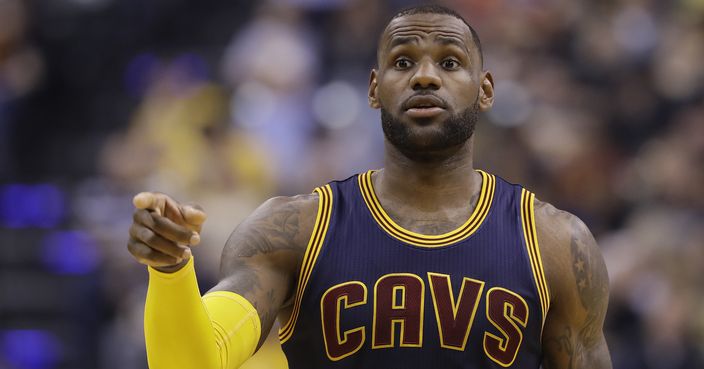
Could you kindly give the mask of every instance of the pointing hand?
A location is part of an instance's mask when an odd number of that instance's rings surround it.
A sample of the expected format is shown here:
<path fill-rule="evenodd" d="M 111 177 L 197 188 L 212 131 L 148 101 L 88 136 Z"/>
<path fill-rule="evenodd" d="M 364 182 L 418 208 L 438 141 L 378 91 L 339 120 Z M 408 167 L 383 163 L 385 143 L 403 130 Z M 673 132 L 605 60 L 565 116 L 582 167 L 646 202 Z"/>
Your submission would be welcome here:
<path fill-rule="evenodd" d="M 133 222 L 129 234 L 128 249 L 135 259 L 140 263 L 154 267 L 162 271 L 171 272 L 180 269 L 191 256 L 190 246 L 197 245 L 200 241 L 200 232 L 207 215 L 199 205 L 184 205 L 180 204 L 165 194 L 150 192 L 143 192 L 136 195 L 133 199 L 133 203 L 136 208 L 133 215 Z"/>

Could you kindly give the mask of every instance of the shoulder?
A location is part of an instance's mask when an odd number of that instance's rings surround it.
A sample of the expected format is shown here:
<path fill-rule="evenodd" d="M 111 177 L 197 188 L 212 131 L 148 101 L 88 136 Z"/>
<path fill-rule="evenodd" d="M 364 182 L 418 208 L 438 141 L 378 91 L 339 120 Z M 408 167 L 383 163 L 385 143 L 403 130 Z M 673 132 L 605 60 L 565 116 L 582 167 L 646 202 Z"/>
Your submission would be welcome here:
<path fill-rule="evenodd" d="M 313 228 L 318 209 L 318 204 L 320 200 L 318 194 L 314 192 L 310 194 L 301 194 L 293 196 L 279 196 L 268 199 L 253 212 L 251 216 L 246 219 L 241 226 L 257 228 L 265 232 L 267 237 L 273 237 L 282 236 L 288 241 L 305 247 Z"/>
<path fill-rule="evenodd" d="M 296 226 L 298 229 L 298 236 L 302 237 L 303 241 L 307 242 L 307 236 L 309 236 L 312 230 L 318 210 L 318 206 L 320 199 L 317 191 L 310 194 L 301 194 L 293 196 L 280 196 L 271 198 L 262 204 L 258 210 L 264 213 L 263 215 L 267 217 L 275 224 L 279 224 L 283 226 Z"/>
<path fill-rule="evenodd" d="M 319 196 L 315 193 L 292 196 L 280 196 L 271 198 L 259 206 L 254 212 L 238 225 L 229 238 L 223 251 L 223 266 L 232 260 L 251 259 L 263 259 L 271 261 L 286 269 L 295 268 L 298 260 L 302 257 L 313 229 L 318 208 Z"/>
<path fill-rule="evenodd" d="M 553 300 L 558 295 L 572 295 L 575 291 L 580 296 L 588 298 L 590 294 L 602 294 L 601 287 L 608 284 L 608 277 L 602 254 L 592 234 L 584 222 L 576 216 L 566 211 L 561 210 L 546 202 L 535 199 L 535 219 L 537 234 L 546 275 Z"/>
<path fill-rule="evenodd" d="M 291 196 L 278 196 L 270 198 L 259 206 L 252 215 L 255 216 L 265 216 L 277 214 L 292 214 L 315 217 L 318 205 L 319 197 L 317 191 L 310 194 L 302 194 Z"/>
<path fill-rule="evenodd" d="M 536 198 L 534 206 L 535 212 L 535 217 L 537 230 L 545 236 L 540 240 L 541 246 L 545 245 L 552 249 L 556 248 L 560 250 L 550 250 L 553 251 L 567 251 L 565 247 L 570 245 L 572 239 L 576 236 L 587 233 L 591 234 L 583 221 L 573 214 L 557 208 L 551 204 L 540 200 Z"/>

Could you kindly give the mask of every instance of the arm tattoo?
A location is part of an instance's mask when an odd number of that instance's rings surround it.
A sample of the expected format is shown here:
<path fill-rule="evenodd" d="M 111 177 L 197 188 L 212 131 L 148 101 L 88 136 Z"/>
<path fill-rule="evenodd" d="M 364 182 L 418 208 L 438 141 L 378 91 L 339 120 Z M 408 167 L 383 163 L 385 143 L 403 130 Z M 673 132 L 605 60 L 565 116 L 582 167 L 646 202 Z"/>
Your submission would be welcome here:
<path fill-rule="evenodd" d="M 314 218 L 315 213 L 309 214 L 308 208 L 318 196 L 305 195 L 291 199 L 273 199 L 263 205 L 237 227 L 226 243 L 221 260 L 221 281 L 215 290 L 227 290 L 240 294 L 253 304 L 259 314 L 262 325 L 262 335 L 260 343 L 264 341 L 283 304 L 294 289 L 295 281 L 295 273 L 305 248 L 304 234 L 312 227 L 312 222 L 307 218 Z"/>
<path fill-rule="evenodd" d="M 608 294 L 608 278 L 604 270 L 595 264 L 595 259 L 600 258 L 600 255 L 595 255 L 596 251 L 588 246 L 587 242 L 594 242 L 590 233 L 583 223 L 575 219 L 573 223 L 573 233 L 571 238 L 570 247 L 572 258 L 572 267 L 580 302 L 587 314 L 584 324 L 579 333 L 581 343 L 590 349 L 599 342 L 601 330 L 601 323 L 604 319 L 605 309 L 598 308 Z"/>
<path fill-rule="evenodd" d="M 298 208 L 290 204 L 286 204 L 279 209 L 271 209 L 251 221 L 251 223 L 246 229 L 240 237 L 231 236 L 226 247 L 232 247 L 237 249 L 237 257 L 246 258 L 261 254 L 267 254 L 279 251 L 283 249 L 294 249 L 295 239 L 299 232 L 299 216 L 300 212 Z"/>
<path fill-rule="evenodd" d="M 545 332 L 545 349 L 548 353 L 545 364 L 546 369 L 563 368 L 575 369 L 596 368 L 602 369 L 611 368 L 609 355 L 602 331 L 608 297 L 608 277 L 602 257 L 592 235 L 582 221 L 569 213 L 561 211 L 543 203 L 541 209 L 552 225 L 558 228 L 549 230 L 561 235 L 554 239 L 561 256 L 555 263 L 568 263 L 569 268 L 562 271 L 573 274 L 574 279 L 557 277 L 556 284 L 564 295 L 558 299 L 560 306 L 555 313 L 557 314 Z"/>
<path fill-rule="evenodd" d="M 575 367 L 574 352 L 575 354 L 575 345 L 572 338 L 573 336 L 572 331 L 570 326 L 565 326 L 564 329 L 563 334 L 557 337 L 551 337 L 548 343 L 553 346 L 552 348 L 564 354 L 569 358 L 568 363 L 567 369 L 574 369 Z M 553 369 L 552 365 L 548 368 Z"/>
<path fill-rule="evenodd" d="M 245 221 L 232 233 L 225 246 L 221 263 L 221 271 L 225 279 L 229 274 L 236 273 L 236 279 L 230 280 L 232 287 L 237 289 L 239 294 L 246 294 L 254 291 L 258 291 L 261 287 L 259 277 L 252 264 L 256 264 L 256 259 L 273 256 L 277 253 L 291 252 L 296 250 L 295 240 L 299 232 L 299 208 L 290 204 L 286 204 L 282 206 L 268 209 L 258 214 L 254 214 L 252 218 Z"/>

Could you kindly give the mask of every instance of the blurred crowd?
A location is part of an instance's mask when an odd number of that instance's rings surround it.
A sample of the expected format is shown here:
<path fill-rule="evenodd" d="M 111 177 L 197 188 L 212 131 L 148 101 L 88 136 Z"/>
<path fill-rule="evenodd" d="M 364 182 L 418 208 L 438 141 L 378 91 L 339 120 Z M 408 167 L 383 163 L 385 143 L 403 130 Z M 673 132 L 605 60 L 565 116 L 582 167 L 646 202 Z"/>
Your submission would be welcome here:
<path fill-rule="evenodd" d="M 377 112 L 366 107 L 369 71 L 376 63 L 376 41 L 387 20 L 399 9 L 419 2 L 407 0 L 319 0 L 215 1 L 60 0 L 54 1 L 0 0 L 0 369 L 146 368 L 142 327 L 147 272 L 125 251 L 134 193 L 151 189 L 203 205 L 209 215 L 200 246 L 194 251 L 202 290 L 207 290 L 217 278 L 219 254 L 231 230 L 262 201 L 271 196 L 304 193 L 325 182 L 382 166 L 383 137 Z M 460 11 L 477 30 L 484 46 L 485 66 L 495 77 L 496 104 L 479 123 L 475 166 L 526 186 L 541 198 L 581 217 L 594 233 L 604 253 L 611 279 L 611 300 L 606 329 L 615 369 L 704 368 L 704 64 L 704 0 L 448 0 L 439 2 Z M 282 364 L 274 343 L 249 367 L 274 368 Z"/>

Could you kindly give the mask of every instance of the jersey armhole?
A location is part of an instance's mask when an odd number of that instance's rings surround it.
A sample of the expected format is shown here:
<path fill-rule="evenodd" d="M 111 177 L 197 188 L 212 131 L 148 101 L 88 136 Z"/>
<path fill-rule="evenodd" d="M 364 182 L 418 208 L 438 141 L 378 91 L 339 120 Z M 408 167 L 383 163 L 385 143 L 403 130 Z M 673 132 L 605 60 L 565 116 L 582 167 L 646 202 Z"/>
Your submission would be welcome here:
<path fill-rule="evenodd" d="M 541 334 L 545 323 L 550 304 L 550 295 L 547 282 L 544 271 L 542 258 L 537 235 L 534 209 L 535 195 L 526 189 L 522 189 L 521 196 L 521 203 L 520 207 L 523 233 L 526 247 L 529 258 L 536 287 L 540 302 L 542 315 Z"/>
<path fill-rule="evenodd" d="M 318 209 L 315 222 L 301 265 L 297 281 L 293 307 L 291 314 L 287 322 L 280 328 L 278 333 L 279 339 L 282 344 L 291 339 L 300 310 L 303 294 L 323 245 L 329 225 L 331 216 L 333 199 L 332 190 L 329 184 L 318 188 L 313 191 L 319 195 Z"/>

